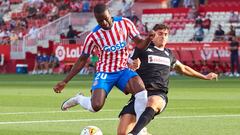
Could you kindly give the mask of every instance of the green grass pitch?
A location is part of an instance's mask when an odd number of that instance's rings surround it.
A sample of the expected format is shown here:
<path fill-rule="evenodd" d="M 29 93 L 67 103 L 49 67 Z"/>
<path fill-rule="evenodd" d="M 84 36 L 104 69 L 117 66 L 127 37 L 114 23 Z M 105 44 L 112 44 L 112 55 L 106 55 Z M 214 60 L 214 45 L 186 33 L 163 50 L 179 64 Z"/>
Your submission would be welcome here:
<path fill-rule="evenodd" d="M 0 135 L 79 135 L 82 128 L 89 125 L 93 125 L 97 126 L 103 131 L 104 135 L 116 135 L 116 131 L 118 122 L 118 113 L 125 104 L 130 96 L 126 96 L 115 88 L 111 92 L 107 99 L 104 107 L 100 112 L 94 113 L 90 113 L 84 110 L 80 107 L 75 107 L 66 112 L 60 111 L 60 104 L 66 99 L 76 94 L 80 90 L 88 96 L 92 77 L 90 76 L 75 77 L 68 85 L 62 94 L 55 94 L 52 89 L 55 84 L 65 76 L 61 75 L 0 75 Z M 217 81 L 207 81 L 177 76 L 179 77 L 171 77 L 170 83 L 169 100 L 168 106 L 164 113 L 156 117 L 148 126 L 148 131 L 154 135 L 240 135 L 240 78 L 221 78 Z"/>

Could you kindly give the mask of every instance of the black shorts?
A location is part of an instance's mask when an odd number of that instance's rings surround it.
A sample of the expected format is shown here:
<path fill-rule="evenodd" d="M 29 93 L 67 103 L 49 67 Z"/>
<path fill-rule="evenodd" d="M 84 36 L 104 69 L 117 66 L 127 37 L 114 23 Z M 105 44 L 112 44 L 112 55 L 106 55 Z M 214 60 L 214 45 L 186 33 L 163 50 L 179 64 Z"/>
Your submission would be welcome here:
<path fill-rule="evenodd" d="M 134 102 L 135 98 L 133 95 L 128 102 L 123 108 L 121 112 L 119 113 L 119 117 L 122 115 L 127 114 L 131 114 L 136 115 L 134 108 Z M 153 95 L 157 95 L 161 97 L 166 101 L 166 105 L 164 107 L 161 112 L 156 113 L 155 115 L 157 115 L 164 111 L 167 106 L 168 100 L 167 94 L 163 93 L 165 92 L 153 90 L 152 91 L 148 91 L 148 97 Z"/>

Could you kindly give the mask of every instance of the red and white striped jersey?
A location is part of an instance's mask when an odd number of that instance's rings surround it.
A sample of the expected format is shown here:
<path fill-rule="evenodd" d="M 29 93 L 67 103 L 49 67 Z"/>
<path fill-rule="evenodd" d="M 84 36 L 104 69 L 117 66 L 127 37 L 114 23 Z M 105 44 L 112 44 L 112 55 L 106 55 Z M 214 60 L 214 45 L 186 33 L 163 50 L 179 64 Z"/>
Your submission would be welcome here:
<path fill-rule="evenodd" d="M 130 36 L 131 39 L 139 35 L 139 31 L 137 30 L 135 26 L 129 19 L 122 17 L 113 17 L 113 25 L 111 29 L 110 30 L 106 30 L 102 29 L 99 25 L 95 27 L 93 31 L 86 37 L 84 44 L 83 50 L 83 54 L 87 54 L 87 55 L 91 54 L 94 49 L 98 49 L 98 55 L 99 59 L 96 65 L 96 68 L 97 72 L 114 72 L 122 70 L 126 68 L 127 66 L 128 54 L 129 56 L 127 45 L 127 41 Z"/>

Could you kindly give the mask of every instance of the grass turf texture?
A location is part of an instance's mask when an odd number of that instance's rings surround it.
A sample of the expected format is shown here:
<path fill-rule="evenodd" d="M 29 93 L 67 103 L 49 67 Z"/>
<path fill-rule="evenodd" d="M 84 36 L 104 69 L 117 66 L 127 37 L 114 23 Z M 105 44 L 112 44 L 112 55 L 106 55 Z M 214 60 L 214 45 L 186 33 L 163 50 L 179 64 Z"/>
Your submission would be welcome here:
<path fill-rule="evenodd" d="M 111 92 L 106 101 L 104 108 L 99 113 L 90 113 L 84 110 L 80 107 L 75 107 L 66 112 L 60 112 L 60 104 L 66 99 L 76 94 L 80 90 L 87 95 L 91 94 L 89 92 L 92 76 L 75 77 L 68 85 L 62 94 L 55 94 L 52 89 L 55 84 L 65 76 L 61 75 L 38 75 L 34 76 L 28 75 L 0 75 L 0 135 L 79 135 L 83 127 L 90 125 L 94 125 L 99 127 L 103 131 L 104 135 L 116 135 L 116 130 L 118 122 L 117 116 L 119 112 L 128 100 L 130 95 L 126 96 L 115 88 Z M 239 78 L 222 78 L 218 81 L 207 81 L 177 76 L 179 77 L 171 77 L 170 83 L 169 102 L 168 106 L 164 113 L 156 117 L 148 126 L 148 130 L 154 135 L 240 135 L 240 82 Z"/>

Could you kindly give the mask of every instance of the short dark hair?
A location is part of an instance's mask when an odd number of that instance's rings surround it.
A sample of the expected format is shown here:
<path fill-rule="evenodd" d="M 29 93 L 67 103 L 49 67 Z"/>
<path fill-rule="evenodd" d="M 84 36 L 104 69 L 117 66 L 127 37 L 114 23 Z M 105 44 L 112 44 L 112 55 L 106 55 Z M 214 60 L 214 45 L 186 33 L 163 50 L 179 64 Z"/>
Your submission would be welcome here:
<path fill-rule="evenodd" d="M 160 30 L 164 29 L 169 30 L 169 27 L 167 25 L 163 24 L 156 24 L 153 28 L 154 31 L 159 30 L 160 28 Z"/>
<path fill-rule="evenodd" d="M 98 14 L 102 13 L 108 9 L 106 5 L 102 3 L 97 4 L 94 8 L 94 13 L 98 13 Z"/>

